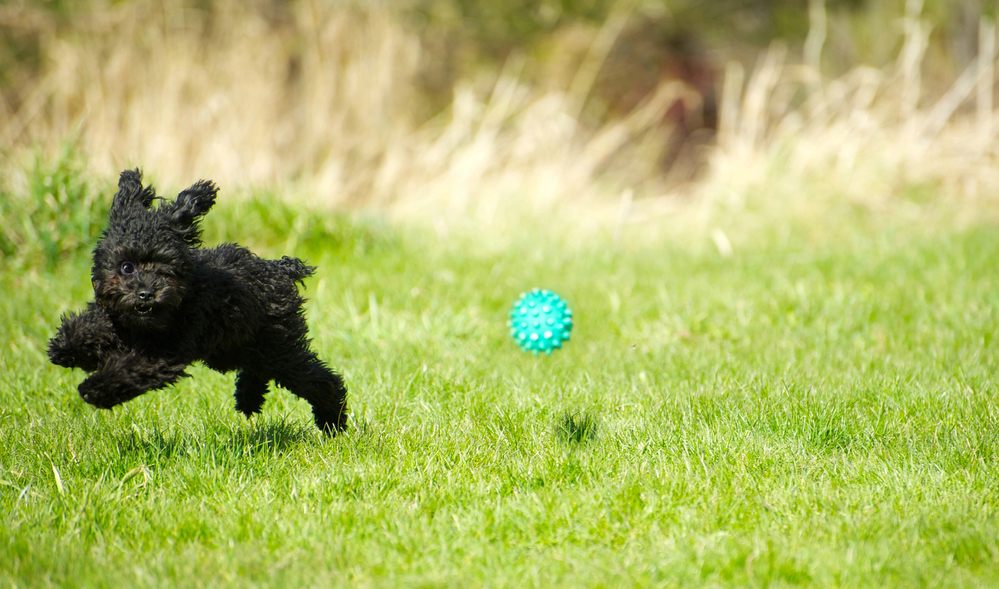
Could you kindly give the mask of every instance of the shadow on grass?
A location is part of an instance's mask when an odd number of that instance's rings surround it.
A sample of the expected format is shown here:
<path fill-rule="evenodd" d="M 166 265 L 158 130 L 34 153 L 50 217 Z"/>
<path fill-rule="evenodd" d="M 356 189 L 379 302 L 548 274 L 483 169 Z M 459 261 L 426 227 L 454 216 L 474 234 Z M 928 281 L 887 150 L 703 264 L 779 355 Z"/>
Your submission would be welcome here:
<path fill-rule="evenodd" d="M 304 443 L 315 444 L 321 442 L 312 423 L 302 423 L 282 419 L 278 420 L 255 420 L 248 426 L 242 427 L 232 423 L 217 422 L 205 425 L 202 430 L 162 430 L 158 428 L 143 431 L 136 428 L 120 436 L 117 443 L 122 452 L 138 457 L 149 463 L 169 461 L 181 457 L 208 455 L 246 458 L 262 455 L 277 455 L 285 453 Z"/>
<path fill-rule="evenodd" d="M 586 413 L 579 413 L 566 411 L 561 414 L 557 420 L 555 430 L 557 437 L 564 442 L 573 445 L 580 445 L 595 438 L 597 434 L 597 422 L 596 418 Z"/>
<path fill-rule="evenodd" d="M 217 438 L 218 446 L 223 449 L 227 448 L 238 454 L 247 454 L 251 455 L 263 452 L 275 454 L 283 453 L 300 444 L 307 442 L 317 442 L 316 430 L 312 423 L 290 422 L 284 418 L 279 421 L 272 420 L 264 421 L 255 420 L 251 427 L 228 431 L 232 434 L 227 440 L 221 433 Z"/>

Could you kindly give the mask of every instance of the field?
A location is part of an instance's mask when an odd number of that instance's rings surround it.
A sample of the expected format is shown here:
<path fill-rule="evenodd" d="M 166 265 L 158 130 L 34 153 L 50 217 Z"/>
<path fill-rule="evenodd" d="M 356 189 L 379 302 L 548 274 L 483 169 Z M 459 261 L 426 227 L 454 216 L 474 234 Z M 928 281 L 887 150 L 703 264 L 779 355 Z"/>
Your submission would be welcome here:
<path fill-rule="evenodd" d="M 999 323 L 999 132 L 995 104 L 995 23 L 974 1 L 800 2 L 785 38 L 750 47 L 720 21 L 714 34 L 733 39 L 717 63 L 717 128 L 690 140 L 666 166 L 663 155 L 678 131 L 667 116 L 692 86 L 668 79 L 630 111 L 614 115 L 601 101 L 599 72 L 643 2 L 543 3 L 596 11 L 590 20 L 536 16 L 529 41 L 511 36 L 525 13 L 496 11 L 488 0 L 422 0 L 406 6 L 428 8 L 420 30 L 410 12 L 373 2 L 91 1 L 78 3 L 0 3 L 0 587 L 266 587 L 999 586 L 999 405 L 995 380 Z M 233 378 L 196 365 L 181 383 L 102 412 L 76 395 L 84 373 L 51 366 L 44 351 L 62 316 L 91 300 L 90 251 L 105 221 L 118 172 L 138 165 L 167 197 L 202 177 L 220 183 L 220 201 L 203 222 L 208 246 L 234 240 L 267 257 L 299 256 L 320 268 L 306 283 L 307 315 L 317 353 L 346 377 L 351 408 L 350 430 L 332 440 L 318 434 L 306 404 L 282 389 L 272 390 L 262 414 L 249 421 L 233 410 Z M 508 335 L 507 314 L 521 291 L 547 287 L 567 298 L 576 315 L 571 342 L 552 356 L 524 354 Z M 450 51 L 454 76 L 434 94 L 423 84 Z M 479 30 L 446 30 L 462 9 Z M 676 13 L 711 20 L 692 3 L 678 2 Z M 460 43 L 481 33 L 493 35 L 472 49 Z M 756 9 L 782 3 L 719 3 Z"/>
<path fill-rule="evenodd" d="M 607 235 L 572 245 L 525 230 L 500 247 L 462 235 L 443 241 L 432 232 L 390 226 L 375 219 L 332 217 L 281 204 L 265 196 L 221 204 L 206 219 L 207 243 L 239 239 L 271 257 L 294 251 L 321 267 L 307 285 L 309 322 L 320 354 L 347 376 L 353 413 L 350 432 L 330 441 L 314 430 L 307 406 L 283 390 L 272 391 L 263 414 L 248 423 L 231 408 L 233 379 L 197 366 L 178 387 L 148 394 L 111 412 L 91 409 L 74 392 L 82 374 L 48 365 L 43 349 L 62 312 L 79 307 L 91 296 L 87 250 L 2 276 L 0 445 L 0 582 L 5 586 L 592 586 L 677 585 L 970 586 L 999 583 L 999 501 L 996 497 L 999 413 L 995 387 L 999 236 L 991 225 L 941 232 L 854 232 L 832 242 L 763 241 L 724 257 L 713 247 L 633 243 Z M 552 357 L 523 354 L 506 335 L 506 313 L 519 292 L 537 285 L 556 289 L 572 303 L 577 319 L 572 341 Z"/>

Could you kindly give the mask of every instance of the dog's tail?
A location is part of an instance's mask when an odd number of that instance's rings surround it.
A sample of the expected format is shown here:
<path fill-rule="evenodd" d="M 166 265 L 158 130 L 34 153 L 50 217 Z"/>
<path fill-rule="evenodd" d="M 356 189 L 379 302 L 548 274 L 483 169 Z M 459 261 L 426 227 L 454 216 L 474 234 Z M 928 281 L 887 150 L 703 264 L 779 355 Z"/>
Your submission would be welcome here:
<path fill-rule="evenodd" d="M 278 261 L 278 265 L 296 282 L 301 282 L 306 278 L 314 274 L 316 267 L 307 265 L 301 259 L 284 256 Z"/>

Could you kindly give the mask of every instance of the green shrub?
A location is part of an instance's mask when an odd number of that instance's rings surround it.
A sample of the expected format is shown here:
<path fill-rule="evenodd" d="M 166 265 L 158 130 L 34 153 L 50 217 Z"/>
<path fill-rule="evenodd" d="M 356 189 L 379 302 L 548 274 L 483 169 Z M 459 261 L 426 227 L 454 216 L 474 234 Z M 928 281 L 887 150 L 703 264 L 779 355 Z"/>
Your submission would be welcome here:
<path fill-rule="evenodd" d="M 71 144 L 65 143 L 55 158 L 48 158 L 36 150 L 32 164 L 27 171 L 25 189 L 18 190 L 7 186 L 0 187 L 0 257 L 8 267 L 19 268 L 42 265 L 50 267 L 57 261 L 79 251 L 88 249 L 98 236 L 107 213 L 108 199 L 100 198 L 99 191 L 93 189 L 88 182 L 83 159 Z"/>

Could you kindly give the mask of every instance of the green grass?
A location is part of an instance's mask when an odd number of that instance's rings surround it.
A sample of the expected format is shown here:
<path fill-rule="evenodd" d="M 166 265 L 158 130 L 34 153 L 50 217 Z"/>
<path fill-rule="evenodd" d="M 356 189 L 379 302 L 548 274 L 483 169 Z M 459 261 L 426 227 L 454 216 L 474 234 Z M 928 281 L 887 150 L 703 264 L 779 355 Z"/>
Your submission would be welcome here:
<path fill-rule="evenodd" d="M 239 240 L 265 255 L 299 254 L 321 269 L 307 284 L 309 321 L 319 354 L 347 376 L 353 416 L 350 433 L 330 441 L 316 434 L 307 405 L 283 390 L 271 391 L 263 414 L 248 423 L 232 409 L 233 378 L 196 366 L 179 386 L 143 396 L 110 412 L 93 410 L 74 391 L 84 374 L 48 365 L 43 351 L 63 312 L 81 307 L 90 296 L 88 243 L 32 265 L 5 250 L 0 289 L 0 586 L 34 587 L 561 586 L 973 586 L 999 583 L 999 409 L 994 381 L 999 310 L 999 233 L 992 227 L 931 234 L 899 231 L 845 236 L 839 241 L 772 243 L 744 247 L 729 258 L 677 243 L 627 248 L 602 239 L 572 247 L 516 234 L 501 248 L 459 237 L 443 244 L 434 236 L 369 220 L 325 217 L 262 200 L 221 204 L 206 218 L 206 241 Z M 535 286 L 551 287 L 571 302 L 576 320 L 572 342 L 550 358 L 524 355 L 507 336 L 506 313 L 520 292 Z"/>

